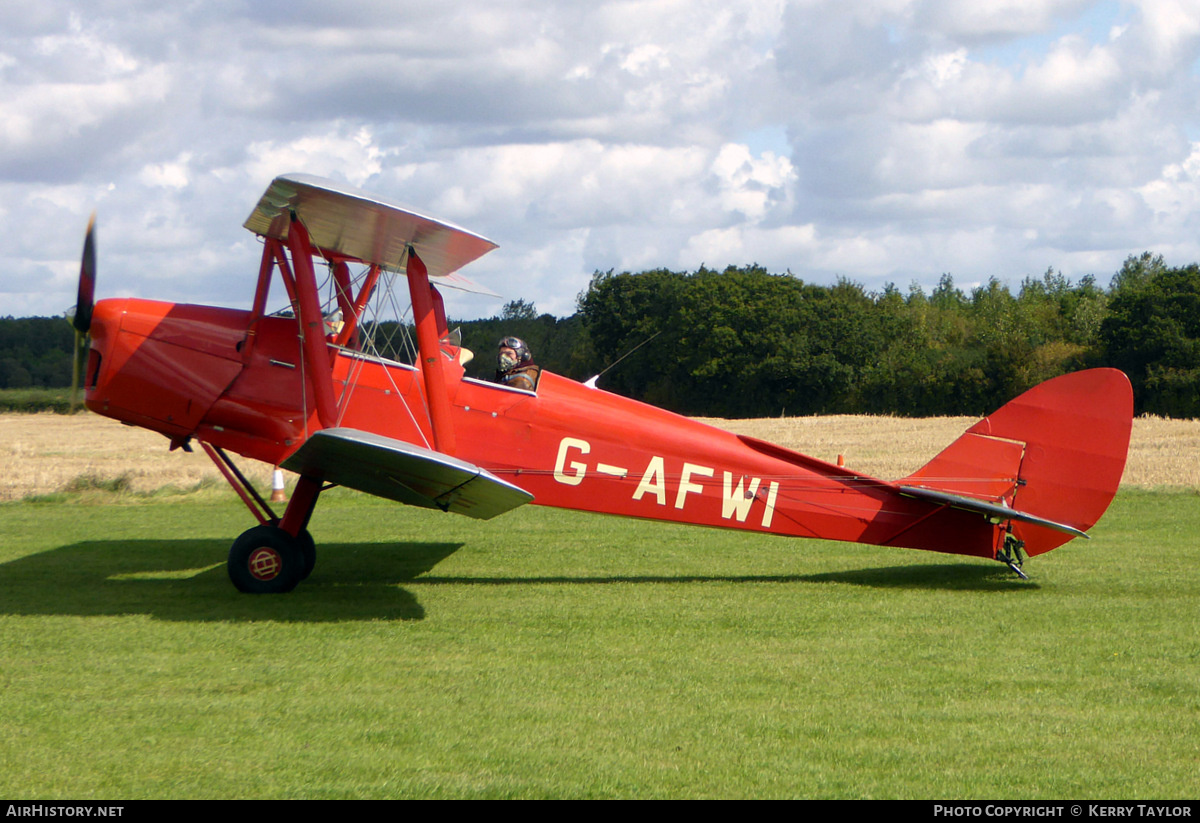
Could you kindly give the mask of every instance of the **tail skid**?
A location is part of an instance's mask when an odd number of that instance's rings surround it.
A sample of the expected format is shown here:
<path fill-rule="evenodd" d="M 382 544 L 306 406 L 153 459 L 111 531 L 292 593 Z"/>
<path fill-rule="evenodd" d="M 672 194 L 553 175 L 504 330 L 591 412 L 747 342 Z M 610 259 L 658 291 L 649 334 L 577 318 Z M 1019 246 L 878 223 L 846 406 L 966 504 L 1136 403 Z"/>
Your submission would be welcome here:
<path fill-rule="evenodd" d="M 1008 523 L 1003 547 L 996 548 L 1007 556 L 1013 540 L 1030 556 L 1041 554 L 1087 532 L 1105 512 L 1117 490 L 1125 466 L 1132 422 L 1132 391 L 1127 376 L 1115 369 L 1095 369 L 1064 375 L 1038 385 L 978 422 L 919 471 L 896 483 L 901 494 L 981 514 L 995 524 Z"/>

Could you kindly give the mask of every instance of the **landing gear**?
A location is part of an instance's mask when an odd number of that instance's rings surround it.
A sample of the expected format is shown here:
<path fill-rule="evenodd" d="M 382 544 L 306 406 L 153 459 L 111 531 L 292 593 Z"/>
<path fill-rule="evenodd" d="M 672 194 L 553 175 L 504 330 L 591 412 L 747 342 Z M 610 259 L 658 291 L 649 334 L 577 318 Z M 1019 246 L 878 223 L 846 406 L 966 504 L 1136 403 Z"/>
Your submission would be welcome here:
<path fill-rule="evenodd" d="M 1029 580 L 1028 576 L 1022 571 L 1021 567 L 1026 556 L 1023 550 L 1025 542 L 1019 539 L 1011 532 L 1011 524 L 1005 534 L 1003 546 L 996 559 L 1006 564 L 1023 580 Z"/>
<path fill-rule="evenodd" d="M 245 593 L 260 594 L 273 594 L 290 592 L 298 584 L 309 577 L 315 566 L 316 557 L 315 542 L 306 529 L 294 538 L 277 526 L 267 524 L 254 527 L 241 534 L 231 547 L 227 563 L 229 576 L 236 588 Z"/>
<path fill-rule="evenodd" d="M 315 545 L 307 527 L 323 485 L 319 479 L 309 476 L 300 477 L 282 518 L 278 517 L 268 504 L 222 449 L 200 440 L 200 445 L 261 524 L 241 534 L 231 548 L 228 561 L 229 575 L 236 588 L 245 593 L 287 593 L 308 577 L 314 569 L 316 556 Z"/>
<path fill-rule="evenodd" d="M 277 526 L 261 525 L 249 529 L 237 538 L 231 547 L 228 559 L 228 573 L 235 587 L 242 592 L 253 594 L 276 594 L 290 592 L 313 568 L 306 560 L 303 539 L 293 537 Z M 313 543 L 309 536 L 307 546 Z"/>

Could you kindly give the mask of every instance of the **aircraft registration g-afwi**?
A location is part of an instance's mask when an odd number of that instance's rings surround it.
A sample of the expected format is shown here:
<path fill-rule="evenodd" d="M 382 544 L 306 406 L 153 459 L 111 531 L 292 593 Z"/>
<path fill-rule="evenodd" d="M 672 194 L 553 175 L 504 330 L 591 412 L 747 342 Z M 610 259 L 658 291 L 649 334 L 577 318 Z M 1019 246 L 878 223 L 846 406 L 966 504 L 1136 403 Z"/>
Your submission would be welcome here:
<path fill-rule="evenodd" d="M 1021 562 L 1085 534 L 1108 508 L 1123 473 L 1132 421 L 1132 393 L 1128 379 L 1117 370 L 1097 369 L 1061 376 L 1035 387 L 976 424 L 916 473 L 890 483 L 764 441 L 724 431 L 545 371 L 533 392 L 464 377 L 464 353 L 447 324 L 439 286 L 479 290 L 456 271 L 496 247 L 481 236 L 354 188 L 295 173 L 274 179 L 244 225 L 264 242 L 253 306 L 248 311 L 119 297 L 94 303 L 95 247 L 89 225 L 73 324 L 91 337 L 84 377 L 88 409 L 166 435 L 172 449 L 198 442 L 260 521 L 233 541 L 228 572 L 238 590 L 255 593 L 288 592 L 311 573 L 316 549 L 307 527 L 321 491 L 337 484 L 403 503 L 488 519 L 527 503 L 706 526 L 930 550 L 1001 560 L 1020 574 Z M 388 297 L 392 283 L 408 286 L 417 351 L 414 366 L 383 357 L 372 344 L 372 295 Z M 236 467 L 229 452 L 291 470 L 300 476 L 282 517 L 275 514 Z M 293 310 L 272 316 L 265 310 L 274 273 L 278 271 Z M 322 299 L 313 258 L 329 269 L 327 299 Z"/>

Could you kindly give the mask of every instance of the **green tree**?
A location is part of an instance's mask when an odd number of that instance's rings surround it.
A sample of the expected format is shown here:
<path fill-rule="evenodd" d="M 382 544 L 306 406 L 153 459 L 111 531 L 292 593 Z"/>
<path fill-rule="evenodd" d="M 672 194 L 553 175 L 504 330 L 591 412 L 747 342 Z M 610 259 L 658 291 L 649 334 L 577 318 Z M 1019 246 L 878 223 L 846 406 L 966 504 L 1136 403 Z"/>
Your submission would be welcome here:
<path fill-rule="evenodd" d="M 536 319 L 537 315 L 535 305 L 532 301 L 525 301 L 523 298 L 508 302 L 504 305 L 500 315 L 500 319 L 506 321 L 512 321 L 516 320 L 523 321 Z"/>
<path fill-rule="evenodd" d="M 587 333 L 592 358 L 589 371 L 595 374 L 605 369 L 623 355 L 653 337 L 653 341 L 641 348 L 606 374 L 602 385 L 609 390 L 669 408 L 678 408 L 676 382 L 679 376 L 678 362 L 686 356 L 688 344 L 681 343 L 681 302 L 687 275 L 663 269 L 638 273 L 595 272 L 587 289 L 579 297 L 577 309 Z"/>
<path fill-rule="evenodd" d="M 1141 412 L 1190 417 L 1200 416 L 1200 267 L 1196 263 L 1180 268 L 1167 268 L 1160 258 L 1147 253 L 1138 258 L 1130 257 L 1120 272 L 1114 277 L 1108 315 L 1100 326 L 1106 362 L 1125 371 L 1133 384 L 1136 409 Z"/>

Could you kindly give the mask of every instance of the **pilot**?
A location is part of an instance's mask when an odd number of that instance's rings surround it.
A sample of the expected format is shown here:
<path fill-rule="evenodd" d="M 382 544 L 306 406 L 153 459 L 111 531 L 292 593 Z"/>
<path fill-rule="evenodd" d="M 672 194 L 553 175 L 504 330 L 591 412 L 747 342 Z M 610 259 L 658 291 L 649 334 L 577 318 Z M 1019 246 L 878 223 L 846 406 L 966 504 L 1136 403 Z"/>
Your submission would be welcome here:
<path fill-rule="evenodd" d="M 523 389 L 531 391 L 535 390 L 540 376 L 540 367 L 533 363 L 532 354 L 525 342 L 519 338 L 508 336 L 499 341 L 498 362 L 495 381 L 513 388 Z"/>

